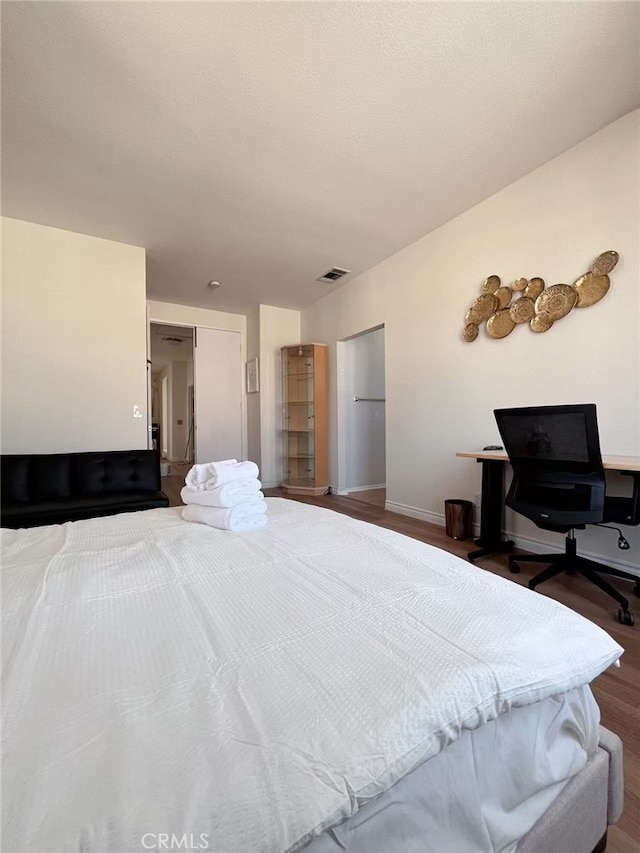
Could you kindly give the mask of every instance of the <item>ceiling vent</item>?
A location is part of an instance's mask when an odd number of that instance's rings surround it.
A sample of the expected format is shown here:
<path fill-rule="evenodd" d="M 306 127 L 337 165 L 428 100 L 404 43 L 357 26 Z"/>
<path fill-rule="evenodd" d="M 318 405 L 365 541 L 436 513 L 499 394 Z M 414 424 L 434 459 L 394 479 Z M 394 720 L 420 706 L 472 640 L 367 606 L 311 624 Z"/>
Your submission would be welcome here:
<path fill-rule="evenodd" d="M 343 277 L 352 271 L 342 268 L 334 267 L 321 276 L 316 279 L 316 281 L 321 282 L 331 283 L 336 281 Z"/>

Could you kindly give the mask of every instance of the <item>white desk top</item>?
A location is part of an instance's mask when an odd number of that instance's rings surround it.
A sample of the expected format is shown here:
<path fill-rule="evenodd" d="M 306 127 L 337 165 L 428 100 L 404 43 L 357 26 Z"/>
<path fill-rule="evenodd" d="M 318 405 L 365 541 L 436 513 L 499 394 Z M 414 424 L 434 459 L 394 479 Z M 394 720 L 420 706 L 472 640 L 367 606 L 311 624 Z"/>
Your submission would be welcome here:
<path fill-rule="evenodd" d="M 602 455 L 603 468 L 607 470 L 640 472 L 640 457 L 634 456 Z M 456 453 L 457 457 L 494 460 L 497 461 L 508 462 L 509 458 L 505 451 L 461 451 Z"/>

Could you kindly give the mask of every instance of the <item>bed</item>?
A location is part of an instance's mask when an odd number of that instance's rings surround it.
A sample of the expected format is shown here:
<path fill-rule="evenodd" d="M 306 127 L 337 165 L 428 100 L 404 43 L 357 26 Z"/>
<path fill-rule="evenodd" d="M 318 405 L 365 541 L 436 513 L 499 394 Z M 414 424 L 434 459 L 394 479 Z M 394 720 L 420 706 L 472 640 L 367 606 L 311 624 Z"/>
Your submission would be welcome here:
<path fill-rule="evenodd" d="M 268 499 L 269 526 L 247 534 L 234 534 L 183 521 L 179 509 L 159 509 L 29 530 L 2 530 L 3 636 L 3 848 L 11 851 L 130 851 L 174 847 L 230 853 L 321 853 L 343 850 L 359 853 L 479 853 L 483 851 L 591 853 L 621 811 L 621 743 L 603 728 L 588 683 L 619 659 L 622 649 L 601 629 L 559 604 L 428 545 L 324 509 L 282 499 Z"/>

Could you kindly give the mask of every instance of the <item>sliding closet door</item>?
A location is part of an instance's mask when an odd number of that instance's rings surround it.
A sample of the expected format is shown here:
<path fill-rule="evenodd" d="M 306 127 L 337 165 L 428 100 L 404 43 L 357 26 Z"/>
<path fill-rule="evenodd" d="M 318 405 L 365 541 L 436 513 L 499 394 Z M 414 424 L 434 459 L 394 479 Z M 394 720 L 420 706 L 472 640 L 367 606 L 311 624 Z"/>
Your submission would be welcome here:
<path fill-rule="evenodd" d="M 242 459 L 242 385 L 243 377 L 240 332 L 197 328 L 194 353 L 195 419 L 195 458 L 197 463 L 231 458 Z"/>

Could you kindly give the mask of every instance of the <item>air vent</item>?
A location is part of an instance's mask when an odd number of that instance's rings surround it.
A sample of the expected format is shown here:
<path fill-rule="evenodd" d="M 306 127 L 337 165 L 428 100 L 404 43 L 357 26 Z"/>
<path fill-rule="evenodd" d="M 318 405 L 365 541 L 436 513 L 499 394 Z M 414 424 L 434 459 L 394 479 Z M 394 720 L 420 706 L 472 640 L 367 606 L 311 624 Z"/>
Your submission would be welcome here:
<path fill-rule="evenodd" d="M 182 344 L 185 339 L 177 337 L 171 336 L 167 336 L 162 338 L 163 342 L 169 345 L 174 346 L 178 346 Z"/>
<path fill-rule="evenodd" d="M 316 281 L 321 282 L 325 282 L 330 283 L 334 282 L 338 280 L 344 276 L 350 273 L 352 271 L 342 268 L 334 267 L 318 278 L 317 277 Z"/>

